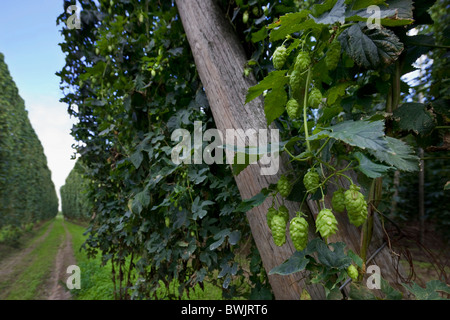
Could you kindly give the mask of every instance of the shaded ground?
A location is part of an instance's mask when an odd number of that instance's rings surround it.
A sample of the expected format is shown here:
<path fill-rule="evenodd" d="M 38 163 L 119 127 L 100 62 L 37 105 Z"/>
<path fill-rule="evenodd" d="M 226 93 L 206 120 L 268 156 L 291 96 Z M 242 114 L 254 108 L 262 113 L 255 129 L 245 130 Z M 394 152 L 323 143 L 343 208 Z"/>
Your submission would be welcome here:
<path fill-rule="evenodd" d="M 49 273 L 42 279 L 38 295 L 33 299 L 56 300 L 68 300 L 72 298 L 70 292 L 66 287 L 67 278 L 72 274 L 67 274 L 67 266 L 76 264 L 72 246 L 72 237 L 63 220 L 58 218 L 50 224 L 42 235 L 33 241 L 26 247 L 10 254 L 0 262 L 0 300 L 7 299 L 22 274 L 32 265 L 36 258 L 32 252 L 46 241 L 51 241 L 48 237 L 53 228 L 55 223 L 61 223 L 64 228 L 64 234 L 59 238 L 60 244 L 56 256 L 52 257 L 54 261 Z"/>
<path fill-rule="evenodd" d="M 9 283 L 13 283 L 27 267 L 34 260 L 31 254 L 35 248 L 39 246 L 42 242 L 46 240 L 49 234 L 53 227 L 53 222 L 47 229 L 45 233 L 31 243 L 31 245 L 12 254 L 7 256 L 6 258 L 0 262 L 0 300 L 5 299 L 8 295 L 11 289 L 8 285 Z"/>
<path fill-rule="evenodd" d="M 54 224 L 51 224 L 47 229 L 45 233 L 36 240 L 28 247 L 11 255 L 4 260 L 0 262 L 0 283 L 6 281 L 4 280 L 13 275 L 18 271 L 17 266 L 23 265 L 29 256 L 30 253 L 41 243 L 46 239 L 52 228 Z"/>
<path fill-rule="evenodd" d="M 418 222 L 410 222 L 402 227 L 402 232 L 406 235 L 397 242 L 392 244 L 394 249 L 397 253 L 401 254 L 402 258 L 401 262 L 407 272 L 411 280 L 424 287 L 426 282 L 435 279 L 439 279 L 445 282 L 449 283 L 448 275 L 450 272 L 450 255 L 449 244 L 444 242 L 439 232 L 436 231 L 434 226 L 431 222 L 425 224 L 423 243 L 420 243 L 419 238 L 420 230 Z"/>

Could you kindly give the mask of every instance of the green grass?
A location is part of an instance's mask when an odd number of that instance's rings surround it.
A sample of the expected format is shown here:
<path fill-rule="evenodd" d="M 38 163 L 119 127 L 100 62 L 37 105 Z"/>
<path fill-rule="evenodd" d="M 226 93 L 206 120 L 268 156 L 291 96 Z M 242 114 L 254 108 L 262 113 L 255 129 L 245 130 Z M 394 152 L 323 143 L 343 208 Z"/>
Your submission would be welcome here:
<path fill-rule="evenodd" d="M 0 295 L 1 299 L 18 300 L 30 300 L 43 299 L 43 289 L 52 270 L 59 246 L 64 239 L 65 233 L 61 215 L 47 222 L 34 232 L 32 238 L 23 243 L 22 248 L 29 247 L 50 228 L 50 232 L 45 240 L 38 244 L 30 254 L 19 265 L 15 266 L 13 274 L 7 282 L 0 283 Z M 65 221 L 65 225 L 72 237 L 72 243 L 76 264 L 80 267 L 81 289 L 71 289 L 72 298 L 78 300 L 114 300 L 114 289 L 112 279 L 112 269 L 110 261 L 105 266 L 101 266 L 101 254 L 94 258 L 88 259 L 85 250 L 80 250 L 87 237 L 83 234 L 86 228 L 77 224 Z M 222 300 L 222 290 L 206 280 L 203 291 L 197 283 L 195 290 L 191 289 L 189 296 L 184 292 L 181 298 L 185 300 L 189 299 L 196 300 Z M 176 278 L 170 283 L 168 289 L 160 280 L 160 286 L 156 291 L 157 300 L 162 300 L 179 297 L 178 290 L 179 282 Z M 132 278 L 136 279 L 135 273 Z"/>
<path fill-rule="evenodd" d="M 46 229 L 52 227 L 52 228 L 46 239 L 35 248 L 30 254 L 31 261 L 26 266 L 14 283 L 6 299 L 9 300 L 32 300 L 40 298 L 40 288 L 45 282 L 54 267 L 54 260 L 61 242 L 64 238 L 65 234 L 64 228 L 57 217 L 55 220 L 51 221 L 48 226 L 42 228 L 37 235 L 36 239 L 44 233 Z M 50 224 L 53 223 L 53 228 Z"/>
<path fill-rule="evenodd" d="M 38 229 L 33 232 L 31 237 L 22 243 L 21 249 L 31 246 L 50 228 L 47 238 L 37 245 L 19 265 L 14 266 L 14 270 L 8 280 L 0 283 L 0 298 L 11 300 L 35 300 L 44 298 L 43 289 L 53 269 L 59 245 L 64 241 L 65 231 L 62 222 L 63 217 L 59 215 L 54 219 L 46 222 Z M 76 264 L 80 267 L 81 289 L 71 289 L 73 299 L 80 300 L 114 300 L 114 286 L 112 280 L 112 269 L 110 261 L 105 266 L 101 266 L 101 254 L 94 258 L 88 259 L 85 250 L 80 250 L 87 237 L 83 234 L 87 228 L 65 220 L 65 225 L 72 237 L 72 243 Z M 184 292 L 181 298 L 185 300 L 189 299 L 196 300 L 222 300 L 222 290 L 206 280 L 204 283 L 205 291 L 197 284 L 195 290 L 191 289 L 189 296 Z M 179 282 L 176 278 L 170 283 L 168 289 L 160 280 L 160 286 L 156 291 L 157 299 L 163 300 L 179 296 L 178 291 Z M 132 278 L 136 279 L 135 273 Z"/>
<path fill-rule="evenodd" d="M 1 247 L 0 261 L 1 260 L 5 259 L 11 255 L 17 253 L 17 250 L 21 250 L 34 245 L 37 240 L 46 232 L 53 222 L 53 219 L 42 224 L 38 229 L 34 230 L 21 239 L 20 246 L 19 248 L 10 247 L 10 246 Z M 27 269 L 34 258 L 32 255 L 23 258 L 22 262 L 15 265 L 14 269 L 7 279 L 0 282 L 0 299 L 6 299 L 9 293 L 10 288 L 14 285 L 18 277 Z"/>
<path fill-rule="evenodd" d="M 75 289 L 71 291 L 75 300 L 113 300 L 113 283 L 111 279 L 111 264 L 109 263 L 105 266 L 101 267 L 101 259 L 99 254 L 95 259 L 88 259 L 85 251 L 80 249 L 86 238 L 83 234 L 85 232 L 85 228 L 81 226 L 68 222 L 65 223 L 72 236 L 72 244 L 75 258 L 80 269 L 81 275 L 81 289 Z"/>

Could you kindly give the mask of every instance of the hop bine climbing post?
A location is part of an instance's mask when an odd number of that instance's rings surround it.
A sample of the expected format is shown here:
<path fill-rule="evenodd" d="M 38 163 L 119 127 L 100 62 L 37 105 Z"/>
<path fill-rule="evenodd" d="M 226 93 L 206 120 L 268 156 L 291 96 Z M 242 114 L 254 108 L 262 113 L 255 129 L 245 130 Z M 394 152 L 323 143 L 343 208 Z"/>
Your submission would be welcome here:
<path fill-rule="evenodd" d="M 208 99 L 217 129 L 224 131 L 228 129 L 240 129 L 241 133 L 249 129 L 257 130 L 269 128 L 264 112 L 262 97 L 257 97 L 243 106 L 248 89 L 257 83 L 251 73 L 244 78 L 244 67 L 248 60 L 239 39 L 217 3 L 212 0 L 176 0 L 179 14 L 194 57 L 197 69 Z M 287 225 L 278 213 L 271 212 L 271 219 L 267 215 L 272 202 L 268 198 L 264 203 L 247 212 L 248 221 L 267 273 L 290 257 L 296 249 L 289 236 L 285 238 L 286 243 L 279 247 L 275 243 L 268 225 L 269 220 L 273 224 L 275 218 L 277 228 Z M 235 177 L 242 199 L 249 199 L 271 184 L 276 184 L 282 175 L 288 172 L 291 167 L 287 159 L 281 157 L 278 174 L 265 176 L 260 174 L 261 165 L 258 163 L 248 166 Z M 274 274 L 268 276 L 276 299 L 300 299 L 303 289 L 307 289 L 312 299 L 325 299 L 323 287 L 315 285 L 306 286 L 304 273 L 298 272 L 283 276 Z M 361 233 L 355 226 L 349 223 L 346 215 L 340 215 L 336 217 L 339 227 L 335 234 L 328 236 L 328 242 L 344 241 L 353 252 L 359 252 Z M 396 271 L 389 251 L 385 247 L 377 256 L 375 263 L 379 266 L 385 279 L 391 283 L 396 283 Z M 374 217 L 372 240 L 368 249 L 369 253 L 383 241 L 383 234 L 380 222 Z M 301 210 L 309 210 L 316 220 L 321 209 L 314 200 L 306 200 L 308 206 Z M 284 201 L 292 219 L 300 209 L 298 202 Z M 336 186 L 330 186 L 324 200 L 324 208 L 331 208 L 331 198 Z M 321 99 L 316 92 L 312 92 L 310 102 L 304 94 L 304 104 L 311 103 L 315 106 Z M 295 73 L 309 66 L 309 57 L 305 56 L 298 63 Z M 337 176 L 337 187 L 348 189 L 349 184 L 347 180 Z M 309 240 L 317 236 L 313 221 L 310 222 L 308 233 Z M 290 76 L 289 84 L 295 87 L 301 79 L 301 74 Z M 313 190 L 316 186 L 315 179 L 308 178 Z M 356 181 L 356 172 L 348 171 L 353 181 Z M 294 231 L 304 240 L 302 230 Z M 331 216 L 325 214 L 327 223 L 331 222 Z M 336 228 L 322 226 L 323 231 Z M 236 137 L 245 143 L 245 136 Z M 297 108 L 293 108 L 293 116 L 297 114 Z M 285 191 L 284 183 L 281 183 L 281 191 Z M 276 197 L 282 199 L 279 193 Z M 283 242 L 281 237 L 279 243 Z"/>
<path fill-rule="evenodd" d="M 253 76 L 243 77 L 244 69 L 247 59 L 241 44 L 228 21 L 221 10 L 213 0 L 177 0 L 176 4 L 193 54 L 198 72 L 207 96 L 217 128 L 224 133 L 226 129 L 242 129 L 245 133 L 246 129 L 268 129 L 267 122 L 264 114 L 262 98 L 257 98 L 244 106 L 245 98 L 248 89 L 257 83 Z M 275 246 L 270 230 L 267 225 L 266 215 L 271 204 L 267 199 L 264 203 L 246 213 L 257 246 L 267 273 L 273 268 L 279 265 L 291 256 L 295 249 L 289 238 L 282 247 Z M 260 175 L 260 163 L 249 166 L 235 177 L 236 182 L 243 199 L 248 199 L 254 196 L 271 183 L 276 184 L 282 174 L 288 170 L 289 166 L 287 162 L 281 161 L 277 175 Z M 276 299 L 299 299 L 305 284 L 302 274 L 298 273 L 287 276 L 270 275 L 269 279 Z M 315 284 L 306 288 L 313 299 L 321 299 L 325 298 L 323 289 Z M 288 202 L 286 205 L 293 217 L 295 212 L 300 210 L 298 203 Z M 244 141 L 246 137 L 238 137 Z"/>

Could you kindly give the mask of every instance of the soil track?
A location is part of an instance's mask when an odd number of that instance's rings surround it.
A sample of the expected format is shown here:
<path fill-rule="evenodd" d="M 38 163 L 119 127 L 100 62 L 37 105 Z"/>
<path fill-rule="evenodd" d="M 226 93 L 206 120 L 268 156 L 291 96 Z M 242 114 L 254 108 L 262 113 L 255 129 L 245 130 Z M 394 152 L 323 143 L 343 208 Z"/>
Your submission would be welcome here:
<path fill-rule="evenodd" d="M 66 226 L 63 220 L 55 221 L 47 227 L 47 230 L 29 246 L 9 256 L 0 262 L 0 289 L 2 283 L 7 284 L 0 292 L 0 300 L 6 298 L 9 294 L 12 288 L 9 284 L 13 284 L 19 278 L 22 273 L 33 261 L 33 256 L 32 252 L 41 244 L 46 240 L 55 223 L 61 223 L 64 228 L 65 234 L 61 238 L 61 243 L 54 259 L 54 263 L 50 273 L 47 279 L 43 281 L 37 297 L 34 299 L 53 300 L 69 300 L 72 298 L 70 292 L 67 288 L 66 283 L 67 279 L 71 274 L 66 273 L 68 265 L 76 265 L 76 261 L 73 252 L 71 235 Z"/>
<path fill-rule="evenodd" d="M 70 232 L 68 231 L 64 221 L 61 221 L 65 231 L 65 237 L 58 250 L 58 252 L 55 258 L 55 262 L 53 270 L 45 289 L 46 295 L 47 300 L 70 300 L 71 296 L 70 292 L 67 288 L 66 283 L 67 279 L 71 274 L 67 274 L 67 267 L 71 265 L 75 265 L 76 261 L 73 253 L 72 242 L 72 238 Z"/>
<path fill-rule="evenodd" d="M 16 272 L 15 266 L 22 265 L 24 261 L 35 248 L 46 239 L 48 235 L 53 227 L 53 222 L 47 229 L 45 233 L 36 240 L 28 247 L 8 257 L 0 263 L 0 283 L 6 281 L 6 279 L 10 277 Z"/>

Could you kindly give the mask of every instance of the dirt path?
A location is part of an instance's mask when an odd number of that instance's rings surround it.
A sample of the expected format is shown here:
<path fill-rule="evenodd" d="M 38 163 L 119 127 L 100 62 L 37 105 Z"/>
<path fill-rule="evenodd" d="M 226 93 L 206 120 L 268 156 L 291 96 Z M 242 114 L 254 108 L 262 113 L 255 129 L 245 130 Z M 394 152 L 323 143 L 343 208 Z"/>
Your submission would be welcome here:
<path fill-rule="evenodd" d="M 33 254 L 34 250 L 44 243 L 49 240 L 48 236 L 53 229 L 56 223 L 61 223 L 64 229 L 64 233 L 60 237 L 60 244 L 58 248 L 56 256 L 49 258 L 54 260 L 51 272 L 42 283 L 39 287 L 37 295 L 33 298 L 41 300 L 68 300 L 72 298 L 71 294 L 66 285 L 67 278 L 71 275 L 66 272 L 69 265 L 76 265 L 76 261 L 73 253 L 72 242 L 72 237 L 63 220 L 56 220 L 50 224 L 42 235 L 31 243 L 29 246 L 14 253 L 0 262 L 0 299 L 6 299 L 14 287 L 15 283 L 36 258 L 35 254 Z"/>
<path fill-rule="evenodd" d="M 44 290 L 47 293 L 43 295 L 47 297 L 47 300 L 71 300 L 71 294 L 66 285 L 67 278 L 72 274 L 67 273 L 68 266 L 77 264 L 73 253 L 72 242 L 72 237 L 65 224 L 64 221 L 61 221 L 65 231 L 65 237 L 58 250 L 58 252 L 55 258 L 55 262 L 53 270 L 46 287 Z"/>
<path fill-rule="evenodd" d="M 52 223 L 47 229 L 43 235 L 36 240 L 28 247 L 8 257 L 0 263 L 0 283 L 8 281 L 11 277 L 15 277 L 19 274 L 21 270 L 17 270 L 17 266 L 27 265 L 23 263 L 27 259 L 31 259 L 30 254 L 36 247 L 46 239 L 53 227 L 54 223 Z"/>

